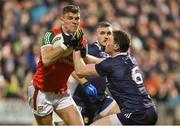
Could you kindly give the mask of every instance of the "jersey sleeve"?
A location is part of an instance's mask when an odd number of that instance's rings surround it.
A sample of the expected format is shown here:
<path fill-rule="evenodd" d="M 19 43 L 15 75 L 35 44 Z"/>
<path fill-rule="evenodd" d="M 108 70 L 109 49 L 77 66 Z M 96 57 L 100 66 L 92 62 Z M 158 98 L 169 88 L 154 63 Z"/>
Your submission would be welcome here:
<path fill-rule="evenodd" d="M 47 45 L 52 45 L 52 41 L 55 36 L 55 34 L 51 31 L 47 31 L 44 35 L 42 40 L 41 47 Z"/>
<path fill-rule="evenodd" d="M 98 47 L 94 45 L 88 45 L 88 54 L 92 55 L 96 57 L 100 57 L 99 54 Z"/>
<path fill-rule="evenodd" d="M 95 65 L 95 68 L 97 72 L 100 76 L 104 76 L 108 75 L 112 73 L 112 66 L 110 62 L 109 63 L 110 58 L 108 58 L 98 64 Z"/>

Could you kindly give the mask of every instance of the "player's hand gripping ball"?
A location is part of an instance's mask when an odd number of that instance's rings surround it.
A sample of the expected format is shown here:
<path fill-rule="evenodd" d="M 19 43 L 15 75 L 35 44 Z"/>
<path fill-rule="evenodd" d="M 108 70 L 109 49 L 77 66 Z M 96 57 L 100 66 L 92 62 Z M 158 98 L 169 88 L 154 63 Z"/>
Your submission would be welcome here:
<path fill-rule="evenodd" d="M 79 45 L 77 44 L 81 44 L 81 41 L 82 43 L 84 33 L 83 32 L 81 29 L 78 29 L 75 34 L 75 36 L 74 36 L 70 34 L 71 35 L 66 35 L 63 33 L 55 36 L 55 37 L 52 42 L 53 44 L 53 48 L 54 48 L 58 47 L 62 42 L 67 48 L 63 54 L 63 55 L 61 56 L 66 57 L 72 54 L 73 50 L 74 47 L 75 49 L 75 47 Z"/>

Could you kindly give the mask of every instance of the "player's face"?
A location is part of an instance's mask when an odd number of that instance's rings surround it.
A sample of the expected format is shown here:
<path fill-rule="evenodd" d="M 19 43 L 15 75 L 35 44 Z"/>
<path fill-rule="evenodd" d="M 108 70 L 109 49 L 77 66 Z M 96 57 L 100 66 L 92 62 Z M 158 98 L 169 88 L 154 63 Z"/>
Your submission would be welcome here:
<path fill-rule="evenodd" d="M 64 14 L 64 15 L 62 19 L 62 24 L 64 28 L 65 32 L 70 33 L 74 33 L 78 28 L 80 24 L 80 13 L 72 13 L 71 12 Z"/>
<path fill-rule="evenodd" d="M 110 27 L 101 27 L 97 29 L 96 37 L 97 35 L 97 40 L 102 46 L 106 46 L 106 44 L 108 40 L 111 36 L 112 34 L 112 28 Z"/>
<path fill-rule="evenodd" d="M 114 50 L 117 50 L 117 44 L 115 43 L 114 42 L 113 36 L 111 36 L 108 40 L 105 47 L 105 52 L 109 54 L 110 55 L 114 55 L 112 54 L 116 51 Z"/>

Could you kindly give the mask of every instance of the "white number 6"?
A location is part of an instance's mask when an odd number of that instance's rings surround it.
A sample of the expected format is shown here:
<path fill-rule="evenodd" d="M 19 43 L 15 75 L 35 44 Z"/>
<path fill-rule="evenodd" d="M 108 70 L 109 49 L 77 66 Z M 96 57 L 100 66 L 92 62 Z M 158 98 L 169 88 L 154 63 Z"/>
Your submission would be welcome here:
<path fill-rule="evenodd" d="M 132 69 L 132 74 L 131 72 L 132 78 L 137 84 L 142 84 L 143 82 L 142 76 L 137 66 L 136 67 Z"/>

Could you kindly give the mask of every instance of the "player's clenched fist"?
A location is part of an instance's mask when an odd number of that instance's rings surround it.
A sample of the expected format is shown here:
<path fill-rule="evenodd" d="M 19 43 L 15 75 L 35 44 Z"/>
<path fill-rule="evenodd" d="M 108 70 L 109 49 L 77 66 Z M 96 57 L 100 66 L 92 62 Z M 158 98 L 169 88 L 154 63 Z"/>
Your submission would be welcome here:
<path fill-rule="evenodd" d="M 78 29 L 75 34 L 75 36 L 72 35 L 74 34 L 68 34 L 68 35 L 64 33 L 62 33 L 62 35 L 64 39 L 64 40 L 63 44 L 68 48 L 72 47 L 75 48 L 78 44 L 82 44 L 80 43 L 82 42 L 84 33 L 83 32 L 81 29 Z"/>
<path fill-rule="evenodd" d="M 84 33 L 83 33 L 82 29 L 79 29 L 76 31 L 75 40 L 77 44 L 76 46 L 80 44 L 81 44 L 81 41 L 82 43 Z"/>
<path fill-rule="evenodd" d="M 87 51 L 87 50 L 85 46 L 82 45 L 84 44 L 81 44 L 77 46 L 73 49 L 76 51 L 80 51 L 81 55 L 82 58 L 86 57 Z"/>
<path fill-rule="evenodd" d="M 62 34 L 64 41 L 63 43 L 67 48 L 74 47 L 78 44 L 75 43 L 75 39 L 72 34 L 68 34 L 62 33 Z"/>

